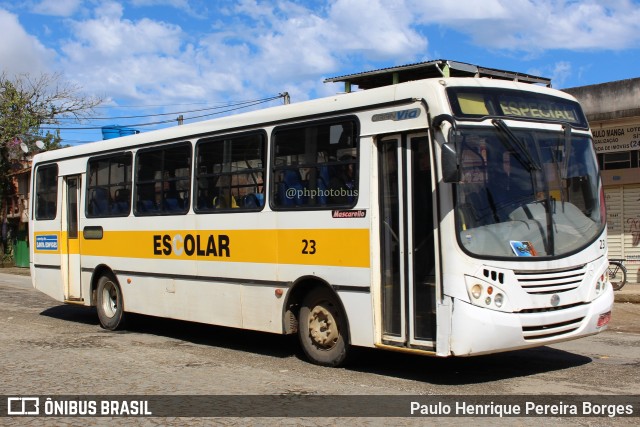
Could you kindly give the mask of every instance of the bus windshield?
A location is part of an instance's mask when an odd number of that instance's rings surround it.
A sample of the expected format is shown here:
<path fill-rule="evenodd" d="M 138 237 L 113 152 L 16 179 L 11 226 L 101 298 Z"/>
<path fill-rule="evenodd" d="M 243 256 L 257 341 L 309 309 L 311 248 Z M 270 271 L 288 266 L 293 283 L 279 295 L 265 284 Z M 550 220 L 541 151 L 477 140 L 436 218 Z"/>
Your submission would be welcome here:
<path fill-rule="evenodd" d="M 562 257 L 577 251 L 593 241 L 603 230 L 605 218 L 596 159 L 590 136 L 561 132 L 510 128 L 500 119 L 495 119 L 492 127 L 459 127 L 458 143 L 462 180 L 455 185 L 457 234 L 462 247 L 473 255 L 485 257 Z"/>

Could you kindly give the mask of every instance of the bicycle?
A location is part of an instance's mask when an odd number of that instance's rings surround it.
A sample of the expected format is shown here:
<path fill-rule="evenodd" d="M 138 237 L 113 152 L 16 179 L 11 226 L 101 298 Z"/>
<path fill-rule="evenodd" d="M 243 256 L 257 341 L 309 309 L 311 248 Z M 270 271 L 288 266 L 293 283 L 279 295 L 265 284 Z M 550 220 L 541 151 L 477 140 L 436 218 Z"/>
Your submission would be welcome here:
<path fill-rule="evenodd" d="M 620 290 L 626 284 L 627 276 L 627 271 L 624 265 L 624 260 L 620 259 L 609 259 L 609 265 L 607 271 L 608 276 L 611 283 L 614 291 Z"/>

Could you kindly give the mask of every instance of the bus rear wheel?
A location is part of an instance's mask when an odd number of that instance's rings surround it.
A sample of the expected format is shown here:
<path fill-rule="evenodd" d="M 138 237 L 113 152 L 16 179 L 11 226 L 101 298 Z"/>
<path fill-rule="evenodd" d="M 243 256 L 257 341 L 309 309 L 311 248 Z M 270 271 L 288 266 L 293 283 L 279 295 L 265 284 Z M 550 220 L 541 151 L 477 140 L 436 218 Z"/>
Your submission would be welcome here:
<path fill-rule="evenodd" d="M 124 325 L 124 308 L 122 292 L 116 279 L 110 274 L 105 274 L 99 278 L 97 289 L 97 311 L 99 320 L 102 328 L 109 330 L 116 330 L 120 328 Z"/>
<path fill-rule="evenodd" d="M 346 317 L 343 313 L 334 294 L 324 288 L 316 288 L 305 297 L 300 311 L 298 332 L 301 345 L 308 359 L 316 364 L 324 366 L 340 366 L 345 360 L 349 349 Z"/>

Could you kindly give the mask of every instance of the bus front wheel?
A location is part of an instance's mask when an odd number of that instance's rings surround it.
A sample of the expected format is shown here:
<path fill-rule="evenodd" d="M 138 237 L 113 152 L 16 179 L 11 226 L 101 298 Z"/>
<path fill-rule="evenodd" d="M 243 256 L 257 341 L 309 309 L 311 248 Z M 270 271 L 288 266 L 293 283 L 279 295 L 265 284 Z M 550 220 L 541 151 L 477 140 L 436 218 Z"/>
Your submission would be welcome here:
<path fill-rule="evenodd" d="M 305 297 L 300 310 L 298 332 L 301 345 L 307 357 L 314 363 L 325 366 L 338 366 L 345 361 L 348 351 L 348 335 L 346 318 L 336 299 L 335 295 L 325 288 L 316 288 Z"/>
<path fill-rule="evenodd" d="M 97 311 L 100 323 L 103 328 L 109 330 L 116 330 L 123 326 L 124 322 L 124 309 L 122 292 L 115 278 L 111 274 L 107 274 L 100 277 L 97 288 Z"/>

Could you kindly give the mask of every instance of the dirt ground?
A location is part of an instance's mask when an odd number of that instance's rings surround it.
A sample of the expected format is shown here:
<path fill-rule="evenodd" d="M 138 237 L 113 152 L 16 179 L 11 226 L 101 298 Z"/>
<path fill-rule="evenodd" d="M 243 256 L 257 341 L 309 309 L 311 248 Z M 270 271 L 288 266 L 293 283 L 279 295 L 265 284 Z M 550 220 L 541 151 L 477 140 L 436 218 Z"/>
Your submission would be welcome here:
<path fill-rule="evenodd" d="M 611 322 L 608 329 L 619 332 L 628 332 L 640 334 L 640 304 L 628 303 L 615 303 Z"/>

